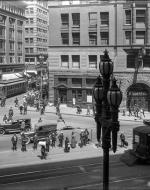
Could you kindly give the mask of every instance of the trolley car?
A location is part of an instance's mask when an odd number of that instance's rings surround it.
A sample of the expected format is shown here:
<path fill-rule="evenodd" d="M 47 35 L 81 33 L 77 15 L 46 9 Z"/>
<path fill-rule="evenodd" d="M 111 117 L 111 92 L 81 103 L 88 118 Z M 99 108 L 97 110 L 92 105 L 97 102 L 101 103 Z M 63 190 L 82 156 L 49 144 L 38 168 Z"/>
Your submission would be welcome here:
<path fill-rule="evenodd" d="M 26 92 L 27 82 L 23 80 L 21 81 L 16 81 L 11 83 L 1 84 L 0 85 L 0 94 L 3 94 L 3 96 L 8 98 L 9 97 L 15 96 L 16 95 L 21 94 Z"/>
<path fill-rule="evenodd" d="M 133 129 L 133 152 L 136 157 L 142 160 L 148 160 L 149 162 L 150 158 L 150 127 L 145 125 L 146 126 L 140 126 Z"/>

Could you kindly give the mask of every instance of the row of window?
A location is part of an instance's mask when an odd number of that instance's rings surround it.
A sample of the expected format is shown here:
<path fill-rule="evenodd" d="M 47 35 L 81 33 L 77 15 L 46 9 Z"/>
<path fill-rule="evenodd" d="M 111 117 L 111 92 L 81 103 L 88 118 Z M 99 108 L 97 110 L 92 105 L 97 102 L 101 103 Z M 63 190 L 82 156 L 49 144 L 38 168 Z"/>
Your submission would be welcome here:
<path fill-rule="evenodd" d="M 136 31 L 136 37 L 135 35 L 136 42 L 134 43 L 139 44 L 145 44 L 146 42 L 146 32 L 144 31 Z M 125 41 L 126 45 L 131 45 L 133 41 L 133 36 L 132 38 L 133 34 L 132 36 L 132 31 L 125 31 Z"/>
<path fill-rule="evenodd" d="M 37 18 L 37 21 L 38 23 L 48 25 L 48 22 L 42 19 Z M 34 19 L 33 18 L 29 18 L 26 20 L 26 24 L 33 24 L 34 23 Z"/>
<path fill-rule="evenodd" d="M 100 12 L 100 21 L 101 23 L 99 24 L 103 25 L 107 25 L 108 27 L 109 23 L 109 12 Z M 89 25 L 92 26 L 97 26 L 97 14 L 99 13 L 95 12 L 90 12 L 89 14 L 88 12 L 89 21 Z M 72 25 L 75 26 L 80 26 L 80 13 L 72 13 Z M 61 20 L 62 26 L 69 26 L 69 14 L 67 13 L 63 14 L 65 13 L 61 14 Z"/>
<path fill-rule="evenodd" d="M 14 56 L 10 56 L 9 59 L 9 63 L 11 63 L 15 64 L 16 62 L 16 61 Z M 5 64 L 5 57 L 4 56 L 0 56 L 0 64 Z M 22 63 L 23 58 L 21 57 L 23 56 L 18 56 L 17 59 L 17 63 Z"/>
<path fill-rule="evenodd" d="M 29 43 L 32 44 L 34 40 L 35 39 L 36 40 L 37 39 L 37 42 L 46 43 L 47 43 L 47 39 L 38 38 L 25 38 L 25 42 L 29 44 Z"/>
<path fill-rule="evenodd" d="M 137 60 L 135 55 L 127 55 L 127 68 L 135 68 L 135 64 Z M 150 56 L 149 55 L 145 55 L 143 58 L 143 60 L 140 64 L 139 67 L 146 68 L 150 68 Z"/>
<path fill-rule="evenodd" d="M 10 51 L 15 51 L 15 45 L 14 41 L 10 41 L 9 43 L 9 47 Z M 5 50 L 5 41 L 4 40 L 0 40 L 0 47 L 1 51 L 2 49 Z M 17 45 L 17 49 L 18 51 L 22 51 L 22 46 L 23 48 L 22 42 L 18 42 Z"/>
<path fill-rule="evenodd" d="M 37 28 L 37 32 L 46 33 L 47 33 L 47 30 L 41 28 Z"/>
<path fill-rule="evenodd" d="M 137 9 L 136 12 L 136 23 L 144 23 L 145 25 L 146 21 L 146 17 L 147 11 L 144 9 Z M 125 10 L 125 24 L 131 25 L 132 23 L 132 10 L 128 9 L 129 10 Z"/>
<path fill-rule="evenodd" d="M 32 14 L 37 11 L 39 13 L 43 13 L 41 14 L 47 15 L 48 14 L 47 11 L 45 11 L 41 9 L 37 8 L 38 9 L 34 8 L 33 10 L 33 7 L 29 7 L 31 8 L 26 8 L 25 13 L 28 14 Z"/>
<path fill-rule="evenodd" d="M 88 56 L 89 64 L 89 68 L 96 69 L 97 69 L 97 55 L 90 55 Z M 80 55 L 73 55 L 71 56 L 72 68 L 80 68 Z M 127 68 L 135 68 L 135 63 L 136 59 L 135 55 L 127 55 Z M 69 68 L 69 55 L 61 55 L 61 67 L 68 68 Z M 145 55 L 147 56 L 144 56 L 143 61 L 139 67 L 148 68 L 150 68 L 150 57 L 149 55 Z M 102 56 L 102 54 L 100 57 L 101 60 Z"/>
<path fill-rule="evenodd" d="M 71 56 L 72 68 L 80 68 L 80 55 L 73 55 Z M 89 68 L 91 68 L 96 69 L 97 67 L 97 55 L 90 55 L 88 56 L 89 60 Z M 61 55 L 61 67 L 65 68 L 69 68 L 69 55 Z"/>
<path fill-rule="evenodd" d="M 82 81 L 85 85 L 86 82 L 86 85 L 91 86 L 92 84 L 93 86 L 96 81 L 96 79 L 92 78 L 85 78 L 87 79 L 77 78 L 72 78 L 72 84 L 82 85 Z M 59 83 L 63 83 L 67 85 L 68 83 L 68 82 L 67 78 L 63 78 L 59 77 L 58 80 Z M 84 83 L 83 81 L 84 80 Z"/>
<path fill-rule="evenodd" d="M 136 12 L 136 23 L 146 23 L 146 17 L 147 11 L 144 9 L 137 9 Z M 89 12 L 88 14 L 89 22 L 89 26 L 97 26 L 97 17 L 99 13 L 95 12 Z M 107 25 L 108 27 L 109 23 L 109 12 L 100 12 L 100 25 Z M 80 13 L 72 13 L 72 25 L 75 26 L 80 26 Z M 132 11 L 130 9 L 126 9 L 128 10 L 125 10 L 125 24 L 132 24 Z M 62 26 L 69 26 L 69 14 L 67 13 L 66 13 L 61 14 L 61 22 Z"/>
<path fill-rule="evenodd" d="M 0 16 L 0 24 L 5 24 L 6 18 L 5 16 L 1 15 Z M 16 19 L 9 17 L 9 23 L 10 25 L 14 25 L 16 20 Z M 23 25 L 23 21 L 19 20 L 17 20 L 17 26 L 18 26 L 22 27 Z"/>
<path fill-rule="evenodd" d="M 47 52 L 47 48 L 35 48 L 37 49 L 33 48 L 25 48 L 25 53 L 32 53 L 43 52 Z"/>
<path fill-rule="evenodd" d="M 41 24 L 42 23 L 46 25 L 48 25 L 48 22 L 42 19 L 37 18 L 37 22 Z"/>
<path fill-rule="evenodd" d="M 108 45 L 109 43 L 109 32 L 100 32 L 100 39 L 101 45 Z M 94 46 L 92 45 L 97 45 L 97 32 L 89 32 L 89 45 Z M 80 45 L 80 33 L 78 32 L 74 32 L 76 33 L 72 33 L 72 45 Z M 61 33 L 61 37 L 62 45 L 69 45 L 69 33 Z"/>

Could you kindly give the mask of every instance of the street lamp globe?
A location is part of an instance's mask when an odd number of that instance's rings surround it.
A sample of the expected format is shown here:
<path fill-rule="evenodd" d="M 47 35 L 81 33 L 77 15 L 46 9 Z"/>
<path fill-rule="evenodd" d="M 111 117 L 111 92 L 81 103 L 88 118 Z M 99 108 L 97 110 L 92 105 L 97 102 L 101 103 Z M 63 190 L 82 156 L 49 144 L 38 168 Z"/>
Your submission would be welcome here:
<path fill-rule="evenodd" d="M 98 76 L 95 84 L 93 90 L 93 95 L 96 103 L 99 104 L 100 104 L 103 98 L 103 91 L 104 91 L 101 77 L 99 76 Z"/>
<path fill-rule="evenodd" d="M 105 48 L 104 54 L 101 61 L 99 65 L 99 68 L 100 72 L 105 79 L 108 79 L 113 72 L 113 63 L 109 57 L 108 52 Z"/>
<path fill-rule="evenodd" d="M 112 84 L 112 85 L 107 94 L 107 99 L 109 103 L 109 104 L 111 107 L 118 108 L 120 106 L 122 99 L 122 93 L 120 89 L 118 87 L 116 83 L 116 79 L 114 78 L 113 77 Z"/>

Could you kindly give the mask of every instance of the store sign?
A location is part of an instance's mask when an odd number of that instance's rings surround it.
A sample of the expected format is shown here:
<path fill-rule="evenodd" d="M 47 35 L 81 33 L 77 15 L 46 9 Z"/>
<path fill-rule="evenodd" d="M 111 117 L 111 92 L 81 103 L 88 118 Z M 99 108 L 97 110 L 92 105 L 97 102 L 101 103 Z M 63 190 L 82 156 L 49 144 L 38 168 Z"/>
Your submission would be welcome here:
<path fill-rule="evenodd" d="M 92 103 L 92 95 L 87 95 L 87 101 L 88 103 Z"/>

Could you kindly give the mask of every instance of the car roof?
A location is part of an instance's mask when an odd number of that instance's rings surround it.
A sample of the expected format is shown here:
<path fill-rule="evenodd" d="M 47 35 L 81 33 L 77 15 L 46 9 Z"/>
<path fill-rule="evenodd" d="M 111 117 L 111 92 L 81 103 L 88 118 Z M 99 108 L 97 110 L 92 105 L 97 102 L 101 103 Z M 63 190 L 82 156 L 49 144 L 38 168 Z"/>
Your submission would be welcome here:
<path fill-rule="evenodd" d="M 44 122 L 46 121 L 42 122 L 44 121 L 37 123 L 36 122 L 35 127 L 39 128 L 38 127 L 52 125 L 56 125 L 57 127 L 57 122 Z"/>
<path fill-rule="evenodd" d="M 134 132 L 144 133 L 145 134 L 150 133 L 150 127 L 148 126 L 146 126 L 142 125 L 144 126 L 139 126 L 133 129 Z"/>
<path fill-rule="evenodd" d="M 21 115 L 19 116 L 15 116 L 14 115 L 13 120 L 15 120 L 28 119 L 31 119 L 31 117 L 25 115 Z"/>

